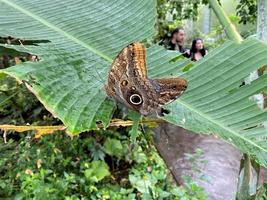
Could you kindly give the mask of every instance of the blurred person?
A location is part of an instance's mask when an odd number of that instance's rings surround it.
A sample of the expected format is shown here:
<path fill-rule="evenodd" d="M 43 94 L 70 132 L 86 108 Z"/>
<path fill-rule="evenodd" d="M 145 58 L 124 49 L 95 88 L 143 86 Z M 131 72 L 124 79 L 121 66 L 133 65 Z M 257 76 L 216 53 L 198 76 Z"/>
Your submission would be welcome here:
<path fill-rule="evenodd" d="M 186 50 L 184 47 L 185 35 L 185 31 L 183 27 L 178 27 L 174 29 L 171 34 L 171 37 L 167 45 L 167 49 L 170 50 L 176 50 L 183 54 L 185 57 L 189 57 L 189 50 Z"/>
<path fill-rule="evenodd" d="M 197 61 L 204 57 L 204 56 L 208 54 L 208 50 L 204 47 L 204 43 L 202 39 L 201 38 L 197 38 L 192 41 L 192 45 L 190 51 L 190 57 L 192 61 Z"/>

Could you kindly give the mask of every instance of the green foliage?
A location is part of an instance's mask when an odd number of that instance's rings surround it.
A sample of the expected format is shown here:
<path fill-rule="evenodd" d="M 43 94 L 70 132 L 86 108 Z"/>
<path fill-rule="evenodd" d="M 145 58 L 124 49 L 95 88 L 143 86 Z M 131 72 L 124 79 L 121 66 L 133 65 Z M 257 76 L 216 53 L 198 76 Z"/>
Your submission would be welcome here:
<path fill-rule="evenodd" d="M 93 161 L 90 163 L 85 163 L 85 168 L 89 168 L 85 170 L 84 173 L 86 179 L 92 182 L 98 182 L 104 178 L 105 177 L 110 175 L 109 169 L 107 164 L 103 161 Z"/>
<path fill-rule="evenodd" d="M 251 96 L 266 91 L 267 85 L 267 73 L 261 76 L 250 84 L 242 87 L 242 83 L 250 72 L 254 71 L 263 66 L 267 63 L 267 57 L 263 58 L 267 51 L 267 45 L 253 38 L 250 38 L 240 44 L 233 42 L 228 42 L 211 52 L 187 72 L 185 76 L 189 82 L 189 86 L 186 92 L 182 96 L 166 107 L 172 112 L 164 118 L 170 122 L 195 132 L 210 133 L 217 133 L 222 138 L 237 146 L 241 150 L 249 155 L 262 165 L 267 166 L 267 148 L 264 135 L 266 136 L 267 130 L 264 124 L 267 118 L 267 110 L 259 108 Z M 259 133 L 256 137 L 255 132 Z"/>
<path fill-rule="evenodd" d="M 231 21 L 237 28 L 239 32 L 242 37 L 242 38 L 246 38 L 250 36 L 255 34 L 256 32 L 256 24 L 254 23 L 245 23 L 247 24 L 240 23 L 241 17 L 234 15 L 233 15 L 229 16 L 229 17 Z"/>
<path fill-rule="evenodd" d="M 65 7 L 48 0 L 34 4 L 28 0 L 18 2 L 1 0 L 0 15 L 0 35 L 28 39 L 25 45 L 6 45 L 9 51 L 15 53 L 11 48 L 36 54 L 42 58 L 40 62 L 28 62 L 3 71 L 8 74 L 27 84 L 47 108 L 64 122 L 71 132 L 75 133 L 96 128 L 96 122 L 101 122 L 107 126 L 114 108 L 113 103 L 106 100 L 101 78 L 105 77 L 112 60 L 122 47 L 132 41 L 149 39 L 154 33 L 153 28 L 155 17 L 155 1 L 118 1 L 107 6 L 98 1 L 92 1 L 90 5 L 82 3 L 73 5 L 72 1 L 65 1 L 63 5 L 70 5 L 71 12 L 65 12 Z M 205 199 L 205 193 L 191 179 L 187 180 L 186 187 L 174 187 L 168 178 L 166 167 L 150 143 L 152 138 L 144 138 L 135 125 L 131 131 L 122 130 L 91 132 L 93 137 L 83 134 L 78 138 L 71 140 L 62 135 L 48 136 L 38 141 L 29 141 L 28 137 L 22 138 L 19 142 L 11 141 L 1 147 L 0 176 L 0 196 L 29 199 L 153 199 Z M 241 44 L 227 43 L 221 48 L 225 51 L 217 50 L 197 64 L 185 75 L 190 81 L 189 91 L 181 100 L 174 103 L 172 113 L 167 120 L 199 132 L 211 132 L 216 133 L 257 159 L 261 164 L 266 165 L 266 145 L 262 143 L 266 133 L 262 123 L 266 116 L 266 112 L 257 110 L 254 103 L 248 101 L 249 96 L 266 90 L 264 75 L 249 86 L 239 88 L 240 84 L 249 73 L 266 63 L 266 46 L 255 40 Z M 180 73 L 181 66 L 189 61 L 169 62 L 175 53 L 167 52 L 157 46 L 152 46 L 148 51 L 149 74 L 153 77 L 157 77 Z M 18 110 L 23 110 L 20 115 L 26 115 L 27 111 L 33 110 L 31 101 L 25 101 L 24 96 L 15 83 L 14 94 L 11 89 L 5 90 L 5 83 L 1 87 L 1 101 L 3 105 L 1 112 L 8 117 L 14 110 L 10 112 L 8 106 L 18 101 L 20 106 Z M 185 18 L 196 14 L 197 1 L 189 1 L 188 5 L 193 5 L 193 10 L 175 7 Z M 123 7 L 122 12 L 95 12 L 91 15 L 86 14 L 96 9 L 108 8 L 113 11 Z M 252 121 L 236 116 L 236 113 L 253 115 Z M 39 107 L 32 119 L 36 124 L 36 116 L 42 116 L 43 107 Z M 109 38 L 103 46 L 99 43 L 103 34 Z M 236 105 L 225 105 L 226 109 L 216 107 L 222 105 L 228 100 Z M 261 56 L 262 60 L 251 62 L 250 57 Z M 50 42 L 39 41 L 37 45 L 33 45 L 35 39 L 43 39 Z M 15 32 L 13 21 L 14 17 L 18 20 Z M 54 5 L 54 10 L 49 9 L 44 3 Z M 219 64 L 219 71 L 214 71 L 214 63 Z M 237 79 L 231 76 L 232 71 L 241 69 L 236 71 Z M 205 109 L 205 102 L 211 103 L 212 107 Z M 20 122 L 27 122 L 30 117 L 26 116 Z M 162 19 L 168 10 L 163 8 Z M 121 16 L 125 17 L 123 23 L 119 23 Z M 223 75 L 216 80 L 212 80 L 217 75 Z M 230 85 L 224 85 L 226 80 L 230 81 Z M 248 59 L 244 64 L 238 61 Z M 64 20 L 71 15 L 71 20 Z M 210 86 L 221 90 L 215 91 Z M 11 116 L 17 120 L 19 116 Z M 175 21 L 175 26 L 181 22 Z M 10 79 L 0 79 L 4 82 Z M 232 52 L 237 58 L 228 53 Z M 238 57 L 237 52 L 243 57 Z M 225 63 L 220 63 L 222 58 Z M 253 135 L 255 130 L 258 135 Z"/>
<path fill-rule="evenodd" d="M 53 117 L 42 105 L 30 91 L 26 88 L 24 84 L 20 84 L 14 79 L 1 73 L 0 78 L 0 124 L 24 124 L 29 123 L 33 125 L 52 125 L 57 124 L 60 122 Z M 0 62 L 3 61 L 0 65 L 4 68 L 26 61 L 33 56 L 27 54 L 2 47 L 0 47 L 0 53 L 3 53 L 3 56 L 0 55 Z"/>
<path fill-rule="evenodd" d="M 115 139 L 111 139 L 109 138 L 105 141 L 104 146 L 104 151 L 111 156 L 116 156 L 120 157 L 122 155 L 123 151 L 123 147 L 120 141 Z"/>
<path fill-rule="evenodd" d="M 201 38 L 204 40 L 205 48 L 206 48 L 210 51 L 211 51 L 217 47 L 218 47 L 223 44 L 223 43 L 227 41 L 227 40 L 224 29 L 223 29 L 221 25 L 217 25 L 219 26 L 215 26 L 209 33 L 210 34 L 205 34 L 200 31 L 197 27 L 194 28 L 191 37 L 187 37 L 188 45 L 189 43 L 191 48 L 191 46 L 192 40 L 196 38 Z"/>
<path fill-rule="evenodd" d="M 190 198 L 194 197 L 207 196 L 199 186 L 192 188 L 186 187 L 176 187 L 172 182 L 167 169 L 164 163 L 157 153 L 152 143 L 151 133 L 148 129 L 146 134 L 138 134 L 132 141 L 132 135 L 128 129 L 120 129 L 112 131 L 110 130 L 86 133 L 72 139 L 68 137 L 63 133 L 57 133 L 43 137 L 41 140 L 33 141 L 31 138 L 32 134 L 19 136 L 8 133 L 7 138 L 16 138 L 16 141 L 10 139 L 6 145 L 0 139 L 0 198 L 25 199 L 67 199 L 71 200 L 75 199 L 150 199 L 153 197 L 157 199 L 169 198 L 174 199 Z M 7 79 L 3 87 L 7 91 L 12 91 L 12 88 L 17 88 L 16 82 L 11 79 Z M 140 190 L 137 183 L 131 180 L 134 179 L 142 183 L 145 176 L 150 178 L 145 182 L 150 186 L 144 191 Z M 22 102 L 26 102 L 29 94 L 26 92 L 21 95 Z M 35 121 L 42 117 L 42 114 L 34 117 Z M 13 116 L 15 121 L 19 123 L 18 116 Z M 7 101 L 5 106 L 9 107 L 12 102 Z M 138 117 L 134 113 L 132 117 Z M 56 123 L 55 119 L 50 123 Z M 33 102 L 36 101 L 31 95 Z M 10 110 L 11 114 L 16 111 Z M 32 103 L 28 102 L 30 108 Z M 40 105 L 41 109 L 45 108 Z"/>
<path fill-rule="evenodd" d="M 24 63 L 9 75 L 15 77 L 16 71 L 20 74 L 17 80 L 28 83 L 32 90 L 50 112 L 54 113 L 68 128 L 71 133 L 79 133 L 86 130 L 97 128 L 96 122 L 101 122 L 106 128 L 114 110 L 114 103 L 107 100 L 104 88 L 105 78 L 113 59 L 122 48 L 131 42 L 149 39 L 154 33 L 154 25 L 156 17 L 156 5 L 155 1 L 138 1 L 132 0 L 128 1 L 122 0 L 114 2 L 94 1 L 83 1 L 74 5 L 72 0 L 64 1 L 64 6 L 60 3 L 50 0 L 43 1 L 33 4 L 31 0 L 15 1 L 9 1 L 1 0 L 0 14 L 0 36 L 6 37 L 11 36 L 14 38 L 23 38 L 26 43 L 24 45 L 14 45 L 8 44 L 3 46 L 25 52 L 29 52 L 41 58 L 41 62 Z M 14 33 L 14 25 L 12 21 L 15 17 L 17 20 L 16 30 Z M 28 45 L 37 40 L 37 45 Z M 53 6 L 52 10 L 47 4 Z M 107 38 L 105 42 L 102 37 Z M 71 16 L 71 20 L 66 20 Z M 5 20 L 5 25 L 1 23 Z M 7 68 L 7 72 L 12 68 Z M 73 114 L 74 111 L 80 113 Z M 67 6 L 68 12 L 65 11 Z"/>
<path fill-rule="evenodd" d="M 264 183 L 258 190 L 256 195 L 255 198 L 257 200 L 266 200 L 267 198 L 267 183 Z"/>
<path fill-rule="evenodd" d="M 195 0 L 183 1 L 183 4 L 179 1 L 167 0 L 157 0 L 157 11 L 158 15 L 157 20 L 157 29 L 158 31 L 157 36 L 154 40 L 158 41 L 162 39 L 165 39 L 170 36 L 171 31 L 178 26 L 182 26 L 183 25 L 182 20 L 187 19 L 191 19 L 196 20 L 198 16 L 198 9 L 200 4 L 207 4 L 207 0 Z"/>
<path fill-rule="evenodd" d="M 156 1 L 129 1 L 123 0 L 107 5 L 100 4 L 96 1 L 88 6 L 86 2 L 73 6 L 72 1 L 64 1 L 64 5 L 69 6 L 74 12 L 66 12 L 62 6 L 50 0 L 42 1 L 42 3 L 48 2 L 55 7 L 53 11 L 46 7 L 38 4 L 28 4 L 29 0 L 17 2 L 0 0 L 4 2 L 0 8 L 0 25 L 4 27 L 0 30 L 0 34 L 9 34 L 18 37 L 13 31 L 13 23 L 1 19 L 12 19 L 18 16 L 20 20 L 16 27 L 16 33 L 20 33 L 21 37 L 32 39 L 37 37 L 51 42 L 42 42 L 38 45 L 19 45 L 5 45 L 16 50 L 30 51 L 42 58 L 40 62 L 28 62 L 5 69 L 1 71 L 25 83 L 43 103 L 49 111 L 59 118 L 68 128 L 69 133 L 75 134 L 97 128 L 97 123 L 101 123 L 107 127 L 115 108 L 114 102 L 106 99 L 102 77 L 107 77 L 108 70 L 112 60 L 122 47 L 134 40 L 143 40 L 151 38 L 154 32 L 154 24 L 156 16 Z M 267 63 L 267 45 L 255 39 L 249 39 L 240 44 L 228 42 L 215 50 L 194 65 L 187 60 L 170 61 L 178 55 L 174 52 L 165 51 L 162 47 L 155 45 L 148 49 L 147 56 L 148 71 L 151 78 L 175 76 L 181 73 L 181 68 L 187 65 L 193 66 L 182 75 L 189 81 L 189 86 L 186 92 L 180 98 L 169 105 L 170 113 L 164 118 L 170 122 L 199 133 L 214 133 L 235 145 L 241 150 L 254 158 L 262 165 L 267 165 L 267 148 L 263 140 L 267 133 L 263 123 L 266 121 L 267 115 L 266 110 L 260 110 L 250 98 L 255 94 L 266 92 L 266 73 L 258 79 L 247 86 L 240 87 L 245 78 L 251 73 Z M 99 41 L 103 39 L 102 34 L 112 34 L 104 45 L 100 45 Z M 93 12 L 93 16 L 85 15 L 79 11 L 83 8 L 87 8 L 88 12 Z M 109 12 L 94 12 L 99 6 L 103 9 L 110 8 Z M 112 10 L 116 10 L 119 6 L 125 13 L 115 12 L 114 17 Z M 135 125 L 131 136 L 138 137 Z M 91 27 L 84 23 L 93 19 Z M 125 23 L 120 23 L 122 14 L 125 18 Z M 141 13 L 138 19 L 134 18 L 137 12 Z M 253 130 L 262 134 L 252 134 Z M 71 16 L 72 20 L 63 20 Z M 135 6 L 128 6 L 131 2 Z M 135 26 L 131 24 L 133 18 Z"/>
<path fill-rule="evenodd" d="M 183 26 L 183 20 L 188 19 L 197 20 L 199 13 L 199 9 L 201 5 L 206 5 L 209 3 L 205 0 L 184 1 L 182 4 L 180 1 L 166 0 L 157 0 L 157 10 L 158 14 L 157 23 L 157 27 L 158 33 L 154 41 L 159 41 L 166 38 L 170 37 L 170 34 L 173 29 L 179 26 Z M 238 25 L 243 24 L 247 26 L 241 26 L 241 30 L 240 34 L 245 38 L 250 35 L 255 33 L 255 26 L 254 26 L 257 16 L 257 9 L 256 0 L 242 0 L 238 2 L 236 9 L 236 18 Z M 214 28 L 217 29 L 217 27 Z M 195 33 L 195 31 L 192 32 Z"/>
<path fill-rule="evenodd" d="M 168 171 L 164 163 L 157 153 L 152 143 L 152 136 L 150 131 L 146 132 L 144 136 L 139 136 L 134 143 L 130 143 L 128 131 L 124 129 L 120 129 L 120 133 L 113 131 L 100 131 L 82 134 L 78 137 L 70 138 L 63 133 L 58 133 L 46 136 L 37 141 L 32 141 L 29 136 L 24 136 L 18 141 L 9 140 L 7 144 L 0 140 L 0 198 L 29 199 L 127 199 L 162 199 L 166 198 L 171 199 L 192 199 L 195 197 L 199 199 L 205 199 L 205 194 L 201 188 L 192 182 L 188 182 L 189 187 L 178 187 L 173 184 Z M 98 148 L 106 152 L 103 160 L 92 156 L 93 151 Z"/>
<path fill-rule="evenodd" d="M 44 124 L 49 125 L 49 124 L 53 125 L 58 123 L 58 121 L 53 119 L 52 115 L 48 112 L 28 89 L 23 85 L 16 82 L 12 77 L 0 77 L 0 124 L 23 124 L 30 123 L 34 125 L 42 125 Z"/>
<path fill-rule="evenodd" d="M 239 23 L 247 24 L 250 23 L 255 23 L 255 22 L 257 18 L 257 1 L 255 0 L 240 0 L 238 3 L 237 8 L 236 6 L 237 16 L 241 17 L 240 18 Z"/>

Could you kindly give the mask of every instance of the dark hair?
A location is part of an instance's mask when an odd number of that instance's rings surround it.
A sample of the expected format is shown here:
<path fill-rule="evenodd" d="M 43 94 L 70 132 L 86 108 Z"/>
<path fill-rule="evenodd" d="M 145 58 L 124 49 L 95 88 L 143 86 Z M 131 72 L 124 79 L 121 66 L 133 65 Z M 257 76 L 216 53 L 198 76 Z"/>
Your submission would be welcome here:
<path fill-rule="evenodd" d="M 171 33 L 171 38 L 173 38 L 173 35 L 177 33 L 179 33 L 180 30 L 184 30 L 184 28 L 182 27 L 178 27 L 174 29 Z"/>
<path fill-rule="evenodd" d="M 190 51 L 190 52 L 192 59 L 194 58 L 194 54 L 198 52 L 197 51 L 196 44 L 198 40 L 201 40 L 202 42 L 204 41 L 200 38 L 197 38 L 192 41 L 192 45 Z M 199 50 L 199 51 L 203 57 L 206 55 L 206 50 L 203 44 L 203 48 Z"/>

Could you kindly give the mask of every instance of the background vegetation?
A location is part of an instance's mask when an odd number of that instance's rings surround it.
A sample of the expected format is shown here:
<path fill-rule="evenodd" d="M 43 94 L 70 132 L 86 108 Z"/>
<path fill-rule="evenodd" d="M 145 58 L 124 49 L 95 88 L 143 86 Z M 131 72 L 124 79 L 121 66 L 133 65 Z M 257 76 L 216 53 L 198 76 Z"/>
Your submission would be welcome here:
<path fill-rule="evenodd" d="M 43 137 L 39 140 L 34 140 L 32 131 L 22 134 L 11 132 L 1 132 L 7 141 L 1 139 L 0 152 L 0 197 L 20 199 L 159 199 L 206 199 L 207 194 L 189 177 L 185 177 L 185 185 L 177 187 L 172 179 L 168 170 L 156 150 L 153 143 L 153 134 L 148 126 L 139 129 L 134 126 L 130 128 L 117 127 L 106 130 L 99 130 L 83 131 L 96 128 L 95 122 L 102 123 L 106 127 L 110 118 L 100 115 L 85 117 L 91 124 L 81 121 L 70 113 L 66 113 L 64 107 L 58 107 L 58 102 L 53 101 L 53 89 L 43 84 L 53 76 L 60 76 L 68 70 L 74 70 L 68 66 L 74 66 L 78 78 L 87 81 L 84 74 L 94 74 L 87 79 L 98 79 L 97 89 L 92 92 L 97 93 L 102 86 L 98 77 L 102 70 L 108 68 L 97 64 L 99 60 L 105 66 L 123 45 L 136 38 L 134 34 L 129 38 L 116 41 L 116 38 L 110 38 L 110 45 L 107 41 L 106 49 L 101 52 L 94 51 L 101 57 L 82 52 L 83 49 L 74 45 L 69 40 L 69 36 L 63 38 L 50 34 L 50 39 L 61 48 L 56 48 L 45 41 L 35 41 L 34 34 L 40 30 L 34 28 L 29 41 L 23 41 L 12 38 L 2 37 L 2 43 L 9 44 L 2 47 L 0 65 L 2 69 L 20 63 L 20 68 L 14 68 L 5 72 L 34 89 L 38 97 L 55 116 L 55 112 L 64 123 L 69 125 L 68 131 L 75 133 L 84 132 L 77 137 L 68 137 L 64 131 Z M 32 125 L 60 125 L 61 121 L 53 117 L 23 84 L 19 84 L 13 79 L 2 73 L 0 91 L 0 124 L 9 124 L 24 125 L 28 123 Z M 151 18 L 148 24 L 153 25 L 156 20 L 158 31 L 154 39 L 156 42 L 166 37 L 172 28 L 184 22 L 182 20 L 198 16 L 198 1 L 188 1 L 188 4 L 179 4 L 175 1 L 158 1 L 157 10 L 158 16 L 157 20 L 151 13 L 141 16 Z M 161 48 L 153 45 L 148 51 L 148 63 L 154 67 L 149 69 L 151 76 L 164 76 L 172 72 L 183 74 L 194 64 L 180 59 L 176 64 L 168 62 L 175 54 L 168 54 Z M 232 20 L 236 23 L 253 23 L 255 19 L 254 10 L 255 2 L 240 1 L 237 10 L 237 16 L 232 16 Z M 238 49 L 246 56 L 253 51 L 253 56 L 260 56 L 265 46 L 252 40 L 240 45 L 232 43 L 226 43 L 223 47 L 234 52 Z M 265 146 L 259 142 L 260 150 L 249 151 L 244 144 L 238 144 L 246 141 L 224 132 L 219 135 L 228 139 L 264 165 L 267 163 L 264 157 L 260 157 L 261 153 L 265 153 Z M 267 60 L 255 62 L 253 67 L 250 62 L 243 66 L 251 66 L 238 77 L 233 87 L 225 89 L 227 95 L 243 92 L 237 89 L 247 75 Z M 226 40 L 222 27 L 218 26 L 213 29 L 208 37 L 214 37 L 211 48 L 222 44 Z M 107 103 L 101 92 L 95 99 L 90 97 L 92 102 L 101 101 L 99 107 L 110 116 L 113 111 L 113 103 Z M 33 59 L 30 53 L 20 53 L 26 49 L 16 45 L 21 43 L 29 48 L 31 53 L 41 55 L 43 62 L 43 67 L 38 69 L 34 75 L 27 74 L 38 64 L 38 57 Z M 124 111 L 117 109 L 114 114 L 115 118 L 135 120 L 140 117 L 133 113 L 126 116 Z M 190 129 L 199 129 L 201 133 L 208 131 L 203 127 L 196 127 L 194 123 L 202 121 L 194 115 L 195 121 L 184 126 Z M 152 64 L 161 56 L 167 59 L 157 64 L 168 66 L 170 72 L 162 72 L 159 66 Z M 175 123 L 183 123 L 183 117 L 192 114 L 187 110 L 184 115 L 177 119 L 175 115 L 166 119 Z M 172 13 L 173 22 L 166 21 L 167 13 L 175 9 L 179 12 Z M 263 77 L 254 85 L 259 85 L 257 92 L 262 92 L 261 87 L 265 87 Z M 152 35 L 152 31 L 147 27 L 141 41 Z M 201 151 L 187 157 L 194 163 L 194 158 L 201 156 Z M 207 127 L 211 132 L 220 130 L 213 124 Z M 181 105 L 177 104 L 170 110 L 180 112 Z M 243 91 L 250 91 L 252 95 L 256 91 L 244 86 Z M 67 87 L 76 82 L 71 79 L 67 82 Z M 233 62 L 233 58 L 229 54 L 226 61 Z M 259 190 L 263 196 L 265 190 L 262 186 Z M 17 26 L 18 32 L 23 30 L 23 26 Z M 89 82 L 89 87 L 95 86 L 95 82 Z M 248 147 L 258 147 L 252 138 L 253 145 Z M 107 25 L 99 21 L 100 25 L 106 28 Z M 216 53 L 209 57 L 214 61 Z M 234 65 L 227 70 L 238 69 Z M 258 132 L 262 131 L 262 127 L 256 127 Z M 85 115 L 89 115 L 90 109 L 85 111 Z M 95 65 L 95 72 L 89 66 Z M 189 100 L 200 102 L 191 98 L 189 92 Z M 36 62 L 24 64 L 28 60 Z M 255 49 L 247 48 L 253 44 Z M 137 6 L 132 14 L 136 15 Z M 201 31 L 196 31 L 197 35 L 201 35 Z M 59 44 L 61 40 L 65 40 L 63 44 Z M 82 67 L 87 70 L 83 74 Z M 40 74 L 45 72 L 45 78 Z M 189 80 L 194 77 L 189 74 Z M 200 3 L 208 4 L 204 0 Z M 124 26 L 130 25 L 126 21 Z M 217 70 L 210 65 L 210 69 Z M 61 90 L 65 89 L 63 83 Z M 92 112 L 102 113 L 97 110 Z M 234 132 L 239 135 L 239 130 Z M 100 43 L 96 40 L 92 42 Z M 49 50 L 49 58 L 47 54 Z"/>

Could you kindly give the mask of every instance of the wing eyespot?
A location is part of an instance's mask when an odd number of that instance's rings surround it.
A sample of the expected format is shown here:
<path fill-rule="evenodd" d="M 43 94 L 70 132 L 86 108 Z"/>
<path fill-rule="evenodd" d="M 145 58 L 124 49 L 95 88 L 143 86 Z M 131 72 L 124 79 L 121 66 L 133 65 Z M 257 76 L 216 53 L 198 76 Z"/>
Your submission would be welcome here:
<path fill-rule="evenodd" d="M 128 85 L 128 81 L 127 80 L 123 80 L 122 82 L 121 80 L 121 85 L 123 86 L 127 86 Z"/>
<path fill-rule="evenodd" d="M 130 103 L 132 103 L 134 105 L 138 105 L 142 104 L 143 101 L 141 96 L 138 94 L 134 94 L 130 96 L 130 99 L 129 97 Z"/>

